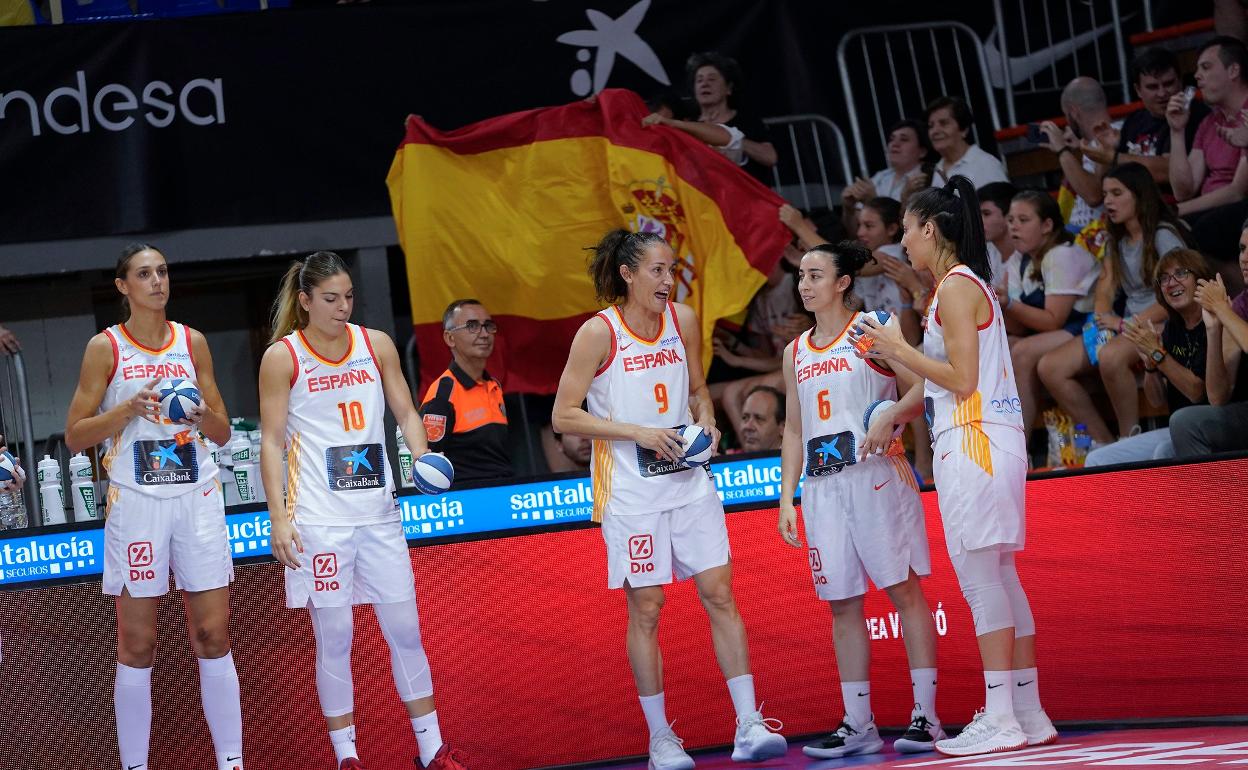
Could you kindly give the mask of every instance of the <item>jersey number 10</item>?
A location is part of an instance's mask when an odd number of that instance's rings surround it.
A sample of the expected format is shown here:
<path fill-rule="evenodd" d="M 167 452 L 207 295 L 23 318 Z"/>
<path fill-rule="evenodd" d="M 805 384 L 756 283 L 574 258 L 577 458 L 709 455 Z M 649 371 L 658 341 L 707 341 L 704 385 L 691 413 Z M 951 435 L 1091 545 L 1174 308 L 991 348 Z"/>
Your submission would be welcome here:
<path fill-rule="evenodd" d="M 340 402 L 337 404 L 342 420 L 344 431 L 361 430 L 365 429 L 365 419 L 362 405 L 359 401 L 348 402 Z"/>

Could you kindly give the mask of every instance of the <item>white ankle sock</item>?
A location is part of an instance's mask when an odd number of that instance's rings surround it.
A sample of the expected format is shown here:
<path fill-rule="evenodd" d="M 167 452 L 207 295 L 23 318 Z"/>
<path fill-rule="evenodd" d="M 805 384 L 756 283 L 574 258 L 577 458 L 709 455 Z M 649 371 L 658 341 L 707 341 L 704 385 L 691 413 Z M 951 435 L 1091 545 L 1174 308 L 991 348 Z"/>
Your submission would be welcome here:
<path fill-rule="evenodd" d="M 117 735 L 120 759 L 123 767 L 129 770 L 147 770 L 152 718 L 151 681 L 152 668 L 133 668 L 117 662 L 114 695 Z"/>
<path fill-rule="evenodd" d="M 443 744 L 436 710 L 425 715 L 411 718 L 412 727 L 418 743 L 421 764 L 427 767 L 441 748 Z"/>
<path fill-rule="evenodd" d="M 358 758 L 355 741 L 355 729 L 353 724 L 343 728 L 329 731 L 329 736 L 339 765 L 345 758 Z"/>
<path fill-rule="evenodd" d="M 638 696 L 651 737 L 664 732 L 670 728 L 665 711 L 665 692 L 660 692 L 654 695 L 646 696 Z"/>
<path fill-rule="evenodd" d="M 202 707 L 216 751 L 219 770 L 233 770 L 242 768 L 242 725 L 239 680 L 231 651 L 224 656 L 214 659 L 198 659 L 199 667 Z"/>
<path fill-rule="evenodd" d="M 1002 714 L 1013 715 L 1013 677 L 1011 671 L 985 671 L 986 694 L 985 709 L 988 714 Z"/>
<path fill-rule="evenodd" d="M 912 686 L 915 704 L 920 708 L 931 721 L 935 721 L 936 717 L 935 703 L 937 684 L 937 668 L 922 668 L 920 669 L 911 669 Z"/>
<path fill-rule="evenodd" d="M 1038 673 L 1036 667 L 1014 670 L 1012 674 L 1013 681 L 1012 694 L 1013 704 L 1015 712 L 1037 711 L 1042 709 L 1038 692 Z"/>
<path fill-rule="evenodd" d="M 846 714 L 855 728 L 860 728 L 870 722 L 872 713 L 870 698 L 870 681 L 860 681 L 858 682 L 841 682 L 841 688 Z"/>
<path fill-rule="evenodd" d="M 754 688 L 754 679 L 752 675 L 746 674 L 726 680 L 737 718 L 739 719 L 757 710 L 757 703 Z"/>

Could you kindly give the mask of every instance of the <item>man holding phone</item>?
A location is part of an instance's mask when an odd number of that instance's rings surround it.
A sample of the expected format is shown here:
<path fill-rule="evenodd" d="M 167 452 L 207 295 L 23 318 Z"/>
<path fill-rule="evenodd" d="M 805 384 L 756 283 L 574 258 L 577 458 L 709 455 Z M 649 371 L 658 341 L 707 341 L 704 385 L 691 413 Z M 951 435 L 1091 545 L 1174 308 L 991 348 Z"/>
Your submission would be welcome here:
<path fill-rule="evenodd" d="M 1111 164 L 1100 164 L 1082 149 L 1085 145 L 1094 149 L 1115 147 L 1121 123 L 1115 123 L 1109 115 L 1105 91 L 1095 79 L 1088 77 L 1077 77 L 1066 86 L 1061 95 L 1061 105 L 1068 125 L 1064 131 L 1051 121 L 1042 122 L 1038 128 L 1045 137 L 1047 146 L 1058 155 L 1065 184 L 1076 197 L 1067 222 L 1067 228 L 1076 233 L 1100 218 L 1103 195 L 1101 188 L 1101 177 Z"/>

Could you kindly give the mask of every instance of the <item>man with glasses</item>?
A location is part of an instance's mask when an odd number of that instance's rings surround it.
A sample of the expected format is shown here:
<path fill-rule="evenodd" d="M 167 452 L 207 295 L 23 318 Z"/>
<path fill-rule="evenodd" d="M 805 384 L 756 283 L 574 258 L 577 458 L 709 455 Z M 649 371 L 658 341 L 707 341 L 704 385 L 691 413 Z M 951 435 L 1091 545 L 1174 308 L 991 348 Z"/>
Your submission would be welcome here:
<path fill-rule="evenodd" d="M 452 360 L 448 368 L 427 390 L 420 410 L 431 450 L 444 453 L 455 466 L 457 483 L 511 477 L 513 473 L 507 449 L 508 426 L 501 385 L 485 370 L 486 362 L 493 350 L 498 327 L 484 306 L 476 299 L 461 299 L 450 303 L 443 315 L 444 340 L 450 349 Z"/>

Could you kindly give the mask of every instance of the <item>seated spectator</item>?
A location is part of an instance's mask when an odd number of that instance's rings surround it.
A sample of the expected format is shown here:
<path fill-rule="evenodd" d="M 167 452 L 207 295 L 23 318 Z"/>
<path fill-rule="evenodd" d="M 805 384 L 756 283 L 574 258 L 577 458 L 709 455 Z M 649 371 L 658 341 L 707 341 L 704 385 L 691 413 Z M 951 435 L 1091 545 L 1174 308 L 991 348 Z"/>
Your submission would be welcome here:
<path fill-rule="evenodd" d="M 740 101 L 744 84 L 737 61 L 713 51 L 691 55 L 686 65 L 686 73 L 700 113 L 696 121 L 679 120 L 674 117 L 663 117 L 658 111 L 643 119 L 643 125 L 664 125 L 682 130 L 714 147 L 765 185 L 772 184 L 770 170 L 777 162 L 776 150 L 769 141 L 767 128 L 759 118 L 740 112 Z"/>
<path fill-rule="evenodd" d="M 1058 203 L 1044 191 L 1023 191 L 1016 195 L 1010 207 L 1009 224 L 1016 251 L 1007 264 L 1007 287 L 997 289 L 1007 329 L 1025 432 L 1030 432 L 1036 414 L 1038 385 L 1037 366 L 1042 356 L 1078 335 L 1091 307 L 1090 290 L 1098 275 L 1095 259 L 1083 249 L 1072 244 L 1072 235 L 1065 229 Z"/>
<path fill-rule="evenodd" d="M 1074 79 L 1065 87 L 1061 95 L 1061 107 L 1067 123 L 1064 131 L 1051 121 L 1041 123 L 1040 130 L 1048 137 L 1048 148 L 1057 154 L 1063 177 L 1063 185 L 1074 196 L 1073 205 L 1067 218 L 1067 228 L 1073 233 L 1078 233 L 1100 218 L 1102 197 L 1101 176 L 1106 169 L 1081 152 L 1081 141 L 1094 148 L 1109 148 L 1115 144 L 1121 123 L 1115 124 L 1109 116 L 1105 91 L 1094 78 L 1083 76 Z"/>
<path fill-rule="evenodd" d="M 1005 265 L 1015 249 L 1010 233 L 1008 218 L 1008 213 L 1012 200 L 1019 190 L 1010 182 L 994 182 L 978 188 L 977 193 L 980 202 L 981 214 L 988 250 L 993 285 L 1004 289 L 1006 280 Z"/>
<path fill-rule="evenodd" d="M 1214 110 L 1200 122 L 1192 145 L 1186 145 L 1185 132 L 1191 117 L 1184 93 L 1171 97 L 1166 114 L 1171 129 L 1170 182 L 1178 204 L 1178 211 L 1191 225 L 1197 246 L 1214 259 L 1230 262 L 1236 255 L 1230 244 L 1234 243 L 1248 207 L 1248 162 L 1241 150 L 1228 142 L 1219 132 L 1219 128 L 1232 128 L 1240 123 L 1240 112 L 1248 103 L 1248 52 L 1243 43 L 1232 38 L 1219 37 L 1206 44 L 1199 54 L 1196 77 L 1204 99 Z M 1238 283 L 1238 274 L 1228 277 Z"/>
<path fill-rule="evenodd" d="M 866 202 L 858 217 L 857 240 L 872 252 L 876 262 L 863 267 L 855 281 L 853 293 L 861 300 L 864 310 L 882 310 L 899 318 L 903 334 L 912 345 L 920 344 L 922 332 L 919 315 L 914 307 L 911 292 L 901 287 L 892 276 L 901 267 L 909 264 L 901 245 L 901 205 L 896 199 L 877 197 Z"/>
<path fill-rule="evenodd" d="M 1046 355 L 1039 364 L 1040 377 L 1055 399 L 1079 423 L 1085 424 L 1094 442 L 1109 443 L 1114 437 L 1078 379 L 1097 370 L 1118 419 L 1118 436 L 1128 436 L 1138 431 L 1139 408 L 1135 368 L 1138 357 L 1132 341 L 1120 335 L 1128 317 L 1142 324 L 1163 322 L 1167 310 L 1157 303 L 1152 277 L 1161 258 L 1173 250 L 1187 247 L 1180 221 L 1165 201 L 1147 169 L 1140 164 L 1128 163 L 1110 170 L 1103 181 L 1108 236 L 1106 254 L 1094 295 L 1094 317 L 1078 337 Z"/>
<path fill-rule="evenodd" d="M 932 186 L 944 186 L 953 175 L 964 175 L 978 188 L 990 183 L 1009 181 L 1002 161 L 969 141 L 974 116 L 965 102 L 959 97 L 942 96 L 929 103 L 925 110 L 929 144 L 941 158 L 934 169 L 935 179 L 925 174 L 914 175 L 907 181 L 902 200 L 916 191 Z"/>
<path fill-rule="evenodd" d="M 592 440 L 588 438 L 555 432 L 550 424 L 541 429 L 541 443 L 548 470 L 551 473 L 588 470 L 592 457 Z"/>
<path fill-rule="evenodd" d="M 1117 142 L 1092 143 L 1085 137 L 1080 146 L 1082 153 L 1104 169 L 1133 162 L 1144 166 L 1159 185 L 1169 185 L 1170 128 L 1166 118 L 1166 109 L 1171 98 L 1182 91 L 1183 87 L 1177 59 L 1173 53 L 1160 46 L 1143 50 L 1131 63 L 1131 75 L 1137 97 L 1143 102 L 1144 106 L 1125 117 L 1117 134 Z M 1191 114 L 1185 131 L 1186 147 L 1192 147 L 1198 125 L 1209 112 L 1209 107 L 1200 101 L 1194 101 L 1190 108 Z M 1107 131 L 1107 139 L 1114 135 Z"/>
<path fill-rule="evenodd" d="M 1162 258 L 1157 269 L 1155 287 L 1158 302 L 1166 307 L 1168 316 L 1161 331 L 1151 322 L 1130 322 L 1125 325 L 1123 334 L 1134 346 L 1145 373 L 1143 387 L 1146 398 L 1155 407 L 1168 406 L 1171 415 L 1182 408 L 1206 401 L 1205 382 L 1207 335 L 1200 306 L 1195 299 L 1197 281 L 1212 279 L 1214 272 L 1200 253 L 1189 249 L 1176 249 Z M 1136 434 L 1105 446 L 1096 447 L 1087 455 L 1085 463 L 1088 467 L 1154 459 L 1163 459 L 1176 456 L 1168 427 Z"/>
<path fill-rule="evenodd" d="M 487 310 L 476 299 L 461 299 L 451 303 L 443 314 L 444 340 L 451 350 L 452 360 L 448 368 L 427 390 L 420 410 L 431 450 L 444 453 L 454 465 L 456 483 L 506 478 L 513 475 L 507 444 L 508 425 L 501 386 L 485 369 L 486 362 L 493 350 L 498 329 Z"/>
<path fill-rule="evenodd" d="M 921 172 L 923 162 L 931 152 L 925 130 L 919 122 L 911 119 L 903 119 L 889 128 L 887 150 L 888 166 L 868 179 L 859 177 L 844 190 L 842 197 L 844 223 L 847 231 L 854 232 L 857 228 L 857 213 L 865 202 L 878 197 L 883 197 L 901 200 L 907 180 Z"/>
<path fill-rule="evenodd" d="M 785 397 L 783 392 L 771 386 L 756 386 L 747 394 L 741 415 L 741 429 L 739 436 L 742 452 L 750 452 L 775 451 L 780 449 L 785 419 Z"/>
<path fill-rule="evenodd" d="M 1215 281 L 1197 281 L 1196 298 L 1204 311 L 1207 339 L 1205 382 L 1209 405 L 1188 406 L 1179 410 L 1170 418 L 1171 439 L 1177 457 L 1193 457 L 1248 449 L 1248 320 L 1248 288 L 1231 301 L 1219 276 Z M 1248 221 L 1239 241 L 1239 267 L 1248 285 Z"/>

